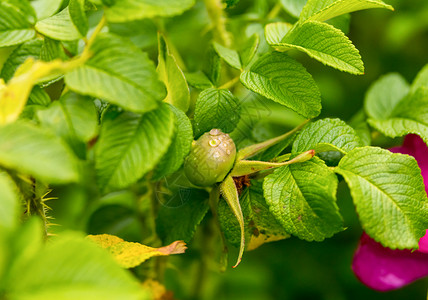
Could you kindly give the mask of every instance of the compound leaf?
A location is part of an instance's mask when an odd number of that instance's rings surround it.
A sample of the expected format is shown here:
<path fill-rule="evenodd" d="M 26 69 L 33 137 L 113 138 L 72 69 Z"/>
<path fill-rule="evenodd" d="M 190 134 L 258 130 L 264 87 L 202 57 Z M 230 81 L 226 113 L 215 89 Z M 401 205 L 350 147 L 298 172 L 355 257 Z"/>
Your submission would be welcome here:
<path fill-rule="evenodd" d="M 147 18 L 160 17 L 166 17 L 178 15 L 190 8 L 195 4 L 195 0 L 164 0 L 160 1 L 142 0 L 121 0 L 116 2 L 111 6 L 106 8 L 105 11 L 106 17 L 109 22 L 118 23 Z"/>
<path fill-rule="evenodd" d="M 35 21 L 35 13 L 28 1 L 8 0 L 10 1 L 0 1 L 0 47 L 3 47 L 17 45 L 34 38 L 36 33 L 32 26 Z"/>
<path fill-rule="evenodd" d="M 304 20 L 308 19 L 320 21 L 324 21 L 333 18 L 337 16 L 356 11 L 361 10 L 373 8 L 383 8 L 393 10 L 393 7 L 379 0 L 313 0 L 308 0 L 300 15 L 300 20 Z"/>
<path fill-rule="evenodd" d="M 174 130 L 174 116 L 172 111 L 164 104 L 155 110 L 142 115 L 129 112 L 124 112 L 113 118 L 106 116 L 95 151 L 95 166 L 99 185 L 102 190 L 126 187 L 135 182 L 155 166 L 166 152 L 170 144 Z"/>
<path fill-rule="evenodd" d="M 185 159 L 190 151 L 193 139 L 193 134 L 192 125 L 190 121 L 184 112 L 174 106 L 170 105 L 169 107 L 174 114 L 175 118 L 175 126 L 176 130 L 171 143 L 166 154 L 162 158 L 159 163 L 154 172 L 153 178 L 158 179 L 168 174 L 170 174 L 178 170 L 182 165 Z"/>
<path fill-rule="evenodd" d="M 164 85 L 159 80 L 153 63 L 149 59 L 146 53 L 142 52 L 128 41 L 117 36 L 109 34 L 100 34 L 90 49 L 94 54 L 84 65 L 66 74 L 65 79 L 67 86 L 76 92 L 101 98 L 129 110 L 136 112 L 144 112 L 149 111 L 157 107 L 160 101 L 165 98 L 166 94 Z"/>
<path fill-rule="evenodd" d="M 326 166 L 322 160 L 315 157 L 311 160 L 303 163 L 293 164 L 279 168 L 272 174 L 266 177 L 263 184 L 264 195 L 272 213 L 282 225 L 286 232 L 308 241 L 320 241 L 332 236 L 336 233 L 343 230 L 343 221 L 336 203 L 336 192 L 338 181 L 336 175 Z"/>
<path fill-rule="evenodd" d="M 127 272 L 118 266 L 109 253 L 77 233 L 67 232 L 52 240 L 42 250 L 37 252 L 30 261 L 12 274 L 8 293 L 11 299 L 62 299 L 73 298 L 86 300 L 95 299 L 117 299 L 122 297 L 133 300 L 150 299 L 135 279 Z"/>
<path fill-rule="evenodd" d="M 76 181 L 78 178 L 76 159 L 68 148 L 59 138 L 44 131 L 29 123 L 21 122 L 15 122 L 0 127 L 0 140 L 5 142 L 0 143 L 0 165 L 7 168 L 16 170 L 18 172 L 31 175 L 48 183 L 66 183 Z"/>
<path fill-rule="evenodd" d="M 320 113 L 321 105 L 321 99 L 319 90 L 315 82 L 311 76 L 302 65 L 284 53 L 273 52 L 260 57 L 249 69 L 241 73 L 241 82 L 249 89 L 257 93 L 292 109 L 303 116 L 309 118 L 315 117 Z"/>
<path fill-rule="evenodd" d="M 157 70 L 160 75 L 160 77 L 165 84 L 168 92 L 167 97 L 165 101 L 179 108 L 186 113 L 189 108 L 190 100 L 190 94 L 186 79 L 182 71 L 179 67 L 174 57 L 169 52 L 165 39 L 159 34 L 158 38 L 159 48 L 159 54 L 158 65 Z"/>
<path fill-rule="evenodd" d="M 292 152 L 295 153 L 300 153 L 312 149 L 314 149 L 317 153 L 328 145 L 334 146 L 335 150 L 345 153 L 361 145 L 360 140 L 353 128 L 348 125 L 343 121 L 339 119 L 323 119 L 306 125 L 305 127 L 299 134 L 293 143 Z"/>
<path fill-rule="evenodd" d="M 50 17 L 44 19 L 37 22 L 35 26 L 36 30 L 44 35 L 56 40 L 67 41 L 71 41 L 76 40 L 82 37 L 82 35 L 74 24 L 72 19 L 70 15 L 69 6 L 58 13 Z"/>
<path fill-rule="evenodd" d="M 224 133 L 229 133 L 234 130 L 240 119 L 240 115 L 241 107 L 238 99 L 227 89 L 221 89 L 209 88 L 200 93 L 196 102 L 194 121 L 195 137 L 198 137 L 213 128 L 221 129 Z"/>
<path fill-rule="evenodd" d="M 316 21 L 307 21 L 291 30 L 282 40 L 281 43 L 272 46 L 279 51 L 285 51 L 289 49 L 296 49 L 306 53 L 310 56 L 331 67 L 354 74 L 363 74 L 364 68 L 360 55 L 358 51 L 349 39 L 345 36 L 343 32 L 328 24 Z"/>
<path fill-rule="evenodd" d="M 285 231 L 281 224 L 277 221 L 274 215 L 269 211 L 269 207 L 266 202 L 263 195 L 263 190 L 261 184 L 253 180 L 250 187 L 244 190 L 240 196 L 240 201 L 244 219 L 246 246 L 246 250 L 251 250 L 256 248 L 265 243 L 284 239 L 290 237 L 289 233 Z M 220 200 L 218 208 L 219 221 L 223 232 L 228 242 L 236 247 L 240 247 L 240 227 L 238 222 L 225 201 Z"/>

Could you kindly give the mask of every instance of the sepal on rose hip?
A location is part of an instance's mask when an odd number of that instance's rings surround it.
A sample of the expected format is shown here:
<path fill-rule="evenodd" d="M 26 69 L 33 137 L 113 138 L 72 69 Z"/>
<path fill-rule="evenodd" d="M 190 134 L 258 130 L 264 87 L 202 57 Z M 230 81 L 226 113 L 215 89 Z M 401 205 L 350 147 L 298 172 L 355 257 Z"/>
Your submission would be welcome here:
<path fill-rule="evenodd" d="M 236 155 L 236 148 L 233 141 L 228 134 L 224 134 L 220 129 L 213 129 L 202 135 L 198 140 L 194 141 L 190 153 L 186 159 L 184 166 L 184 171 L 186 176 L 192 184 L 202 187 L 207 187 L 223 180 L 232 168 L 234 164 Z"/>
<path fill-rule="evenodd" d="M 283 162 L 269 162 L 259 161 L 243 160 L 239 160 L 235 165 L 231 172 L 231 176 L 237 177 L 252 174 L 260 171 L 277 168 L 283 166 L 295 163 L 304 162 L 311 159 L 315 154 L 315 150 L 309 150 L 302 153 L 290 160 Z"/>

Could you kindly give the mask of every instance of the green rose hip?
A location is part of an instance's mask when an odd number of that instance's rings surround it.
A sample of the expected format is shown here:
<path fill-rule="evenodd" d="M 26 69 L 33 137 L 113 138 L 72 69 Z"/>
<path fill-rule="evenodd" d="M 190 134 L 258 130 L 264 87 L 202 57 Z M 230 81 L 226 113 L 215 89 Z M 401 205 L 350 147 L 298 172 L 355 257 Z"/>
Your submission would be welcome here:
<path fill-rule="evenodd" d="M 209 186 L 222 181 L 232 168 L 235 161 L 236 153 L 236 148 L 234 143 L 228 134 L 224 134 L 220 129 L 213 129 L 208 132 L 204 133 L 199 139 L 193 142 L 192 148 L 184 164 L 184 171 L 187 177 L 192 184 L 203 187 Z"/>

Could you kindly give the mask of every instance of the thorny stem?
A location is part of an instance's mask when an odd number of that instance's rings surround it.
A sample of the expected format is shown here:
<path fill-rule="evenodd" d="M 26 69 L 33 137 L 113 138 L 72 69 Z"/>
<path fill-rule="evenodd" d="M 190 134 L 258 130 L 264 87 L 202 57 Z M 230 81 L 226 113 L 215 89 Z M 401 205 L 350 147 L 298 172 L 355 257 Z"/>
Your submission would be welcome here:
<path fill-rule="evenodd" d="M 32 178 L 31 181 L 31 198 L 27 200 L 27 213 L 29 216 L 33 215 L 37 215 L 41 218 L 43 222 L 44 232 L 44 238 L 46 239 L 48 236 L 48 230 L 49 224 L 48 217 L 46 214 L 46 210 L 49 209 L 45 203 L 43 203 L 44 199 L 43 199 L 49 192 L 40 197 L 37 195 L 36 186 L 36 182 L 34 178 Z M 45 200 L 49 200 L 51 199 L 47 199 Z"/>
<path fill-rule="evenodd" d="M 229 47 L 231 46 L 231 37 L 230 33 L 226 30 L 226 18 L 224 17 L 223 6 L 221 0 L 204 0 L 205 5 L 209 16 L 213 24 L 214 36 L 215 40 L 224 46 Z"/>

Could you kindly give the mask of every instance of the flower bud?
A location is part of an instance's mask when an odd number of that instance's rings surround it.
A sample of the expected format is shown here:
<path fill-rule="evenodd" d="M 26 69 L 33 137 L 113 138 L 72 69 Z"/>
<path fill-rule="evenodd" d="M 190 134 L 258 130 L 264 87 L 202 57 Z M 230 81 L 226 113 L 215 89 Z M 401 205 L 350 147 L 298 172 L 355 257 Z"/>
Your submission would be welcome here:
<path fill-rule="evenodd" d="M 184 164 L 184 173 L 192 184 L 203 187 L 212 185 L 223 180 L 233 166 L 236 155 L 236 148 L 234 143 L 228 134 L 224 134 L 220 129 L 213 129 L 210 131 L 205 133 L 197 140 L 193 142 L 192 148 Z"/>

